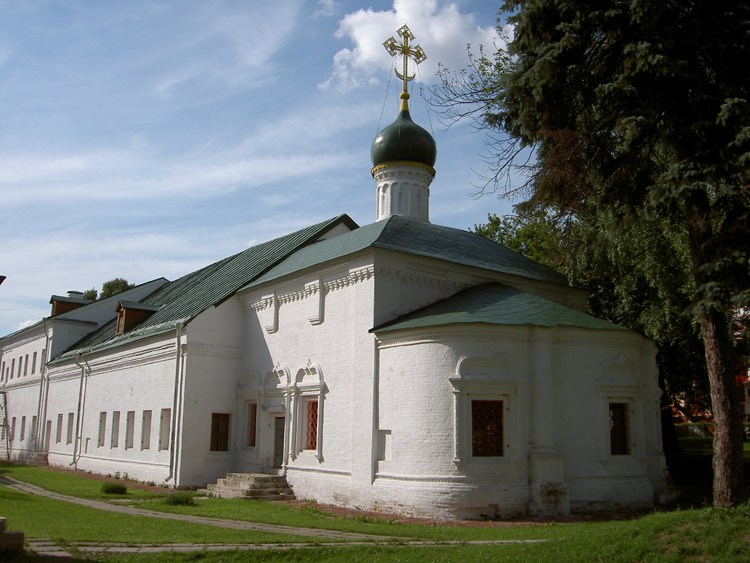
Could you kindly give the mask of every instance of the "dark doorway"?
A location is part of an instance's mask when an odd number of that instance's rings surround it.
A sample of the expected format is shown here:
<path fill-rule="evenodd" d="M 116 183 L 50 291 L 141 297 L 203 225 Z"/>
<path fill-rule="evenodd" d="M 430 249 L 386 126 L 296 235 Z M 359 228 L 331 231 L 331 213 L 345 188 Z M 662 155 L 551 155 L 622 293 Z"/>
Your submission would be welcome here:
<path fill-rule="evenodd" d="M 277 468 L 281 467 L 283 463 L 284 453 L 284 443 L 285 421 L 285 417 L 275 417 L 274 442 L 274 467 Z"/>

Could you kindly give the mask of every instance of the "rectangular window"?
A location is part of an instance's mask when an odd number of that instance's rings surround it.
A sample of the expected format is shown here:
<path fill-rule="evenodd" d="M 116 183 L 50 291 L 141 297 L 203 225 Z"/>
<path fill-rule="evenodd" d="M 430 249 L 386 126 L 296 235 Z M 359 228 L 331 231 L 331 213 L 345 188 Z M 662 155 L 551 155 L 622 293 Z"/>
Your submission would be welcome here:
<path fill-rule="evenodd" d="M 10 438 L 12 442 L 15 438 L 16 421 L 16 417 L 12 417 L 11 429 Z"/>
<path fill-rule="evenodd" d="M 210 451 L 228 451 L 229 426 L 230 414 L 226 413 L 212 413 L 211 426 Z"/>
<path fill-rule="evenodd" d="M 121 309 L 118 313 L 116 323 L 116 336 L 124 333 L 125 323 L 125 310 Z"/>
<path fill-rule="evenodd" d="M 471 400 L 472 431 L 472 457 L 499 457 L 504 455 L 503 420 L 503 410 L 504 402 L 497 400 Z"/>
<path fill-rule="evenodd" d="M 27 417 L 23 416 L 21 422 L 20 437 L 20 441 L 24 441 L 25 437 L 26 422 L 26 418 Z"/>
<path fill-rule="evenodd" d="M 119 443 L 119 433 L 120 411 L 114 411 L 112 415 L 111 443 L 111 448 L 117 448 Z"/>
<path fill-rule="evenodd" d="M 33 416 L 32 415 L 31 434 L 31 439 L 34 440 L 36 436 L 37 428 L 37 415 Z"/>
<path fill-rule="evenodd" d="M 256 425 L 257 415 L 257 403 L 253 402 L 249 402 L 247 405 L 248 416 L 247 425 L 247 447 L 256 447 L 256 437 L 257 429 Z"/>
<path fill-rule="evenodd" d="M 318 400 L 308 400 L 306 403 L 306 424 L 305 445 L 305 449 L 312 450 L 317 450 L 318 411 Z"/>
<path fill-rule="evenodd" d="M 13 358 L 11 363 L 10 374 L 10 379 L 12 379 L 14 375 L 15 369 L 15 358 Z"/>
<path fill-rule="evenodd" d="M 106 429 L 106 424 L 107 412 L 100 412 L 99 422 L 98 437 L 98 441 L 97 443 L 98 447 L 104 447 L 105 443 Z"/>
<path fill-rule="evenodd" d="M 20 378 L 22 374 L 22 366 L 23 360 L 22 362 L 22 357 L 19 357 L 18 360 L 18 364 L 17 377 Z"/>
<path fill-rule="evenodd" d="M 33 374 L 35 373 L 37 358 L 37 352 L 34 352 L 32 358 L 31 370 L 31 374 Z"/>
<path fill-rule="evenodd" d="M 142 416 L 142 421 L 141 444 L 141 450 L 146 450 L 150 448 L 151 425 L 152 419 L 152 411 L 148 410 L 144 410 Z"/>
<path fill-rule="evenodd" d="M 126 428 L 125 445 L 125 449 L 130 449 L 133 447 L 134 435 L 134 431 L 135 411 L 127 411 L 126 420 Z"/>
<path fill-rule="evenodd" d="M 0 381 L 2 381 L 5 377 L 5 370 L 6 372 L 5 366 L 5 362 L 3 361 L 1 365 L 0 372 Z"/>
<path fill-rule="evenodd" d="M 39 371 L 42 372 L 46 359 L 46 349 L 42 349 L 40 358 Z"/>
<path fill-rule="evenodd" d="M 61 412 L 57 417 L 56 441 L 56 443 L 60 443 L 62 440 L 63 418 L 63 414 Z"/>
<path fill-rule="evenodd" d="M 610 445 L 611 455 L 631 455 L 629 411 L 630 407 L 628 403 L 609 403 L 610 441 Z"/>
<path fill-rule="evenodd" d="M 159 444 L 158 446 L 159 450 L 165 450 L 169 449 L 170 433 L 171 409 L 161 409 L 159 436 Z"/>
<path fill-rule="evenodd" d="M 30 355 L 26 354 L 24 360 L 24 366 L 23 375 L 26 376 L 28 375 L 28 370 L 29 356 Z"/>
<path fill-rule="evenodd" d="M 74 413 L 68 413 L 67 424 L 66 440 L 66 444 L 71 444 L 73 440 L 74 418 Z"/>

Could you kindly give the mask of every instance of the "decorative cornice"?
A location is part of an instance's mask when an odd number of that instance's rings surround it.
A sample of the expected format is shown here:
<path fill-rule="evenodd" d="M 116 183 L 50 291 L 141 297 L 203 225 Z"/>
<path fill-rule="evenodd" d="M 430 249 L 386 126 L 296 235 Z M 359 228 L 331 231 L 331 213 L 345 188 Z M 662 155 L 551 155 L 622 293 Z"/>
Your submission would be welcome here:
<path fill-rule="evenodd" d="M 466 323 L 458 326 L 466 327 L 461 329 L 455 325 L 450 328 L 450 332 L 445 332 L 449 325 L 434 326 L 406 329 L 386 335 L 381 333 L 377 340 L 379 349 L 383 349 L 396 346 L 413 345 L 451 341 L 496 342 L 499 336 L 506 342 L 514 342 L 533 343 L 538 341 L 533 332 L 531 332 L 528 325 L 494 325 L 479 331 L 475 326 L 482 323 Z M 556 345 L 566 345 L 571 344 L 610 348 L 614 346 L 638 348 L 638 344 L 630 346 L 619 340 L 615 341 L 607 339 L 605 334 L 599 337 L 585 336 L 562 336 L 561 334 L 567 327 L 556 327 L 556 334 L 550 339 L 545 337 L 539 341 Z M 409 331 L 408 335 L 403 333 Z"/>
<path fill-rule="evenodd" d="M 278 294 L 265 296 L 258 300 L 248 304 L 248 308 L 258 312 L 265 310 L 274 305 L 274 301 L 280 305 L 299 301 L 318 294 L 321 289 L 326 293 L 350 286 L 360 282 L 365 281 L 373 277 L 375 270 L 372 264 L 364 267 L 350 270 L 346 275 L 322 282 L 312 283 L 306 284 L 303 288 L 296 290 Z"/>
<path fill-rule="evenodd" d="M 371 279 L 375 272 L 374 266 L 369 265 L 367 266 L 350 270 L 347 276 L 341 277 L 323 282 L 323 284 L 327 292 L 333 291 Z"/>
<path fill-rule="evenodd" d="M 351 471 L 349 470 L 326 469 L 318 467 L 296 465 L 288 464 L 287 467 L 287 471 L 293 471 L 306 472 L 326 474 L 332 475 L 339 476 L 351 477 Z"/>
<path fill-rule="evenodd" d="M 386 171 L 404 170 L 405 171 L 409 169 L 419 169 L 423 172 L 429 174 L 430 178 L 434 177 L 436 172 L 434 168 L 426 164 L 412 161 L 393 161 L 385 163 L 376 166 L 371 169 L 371 175 L 374 176 L 381 174 Z"/>
<path fill-rule="evenodd" d="M 382 473 L 378 472 L 375 476 L 375 480 L 408 482 L 411 483 L 434 483 L 449 484 L 467 486 L 500 485 L 516 485 L 520 487 L 524 487 L 528 485 L 528 476 L 524 475 L 517 475 L 505 478 L 480 478 L 463 476 L 417 475 L 403 475 Z"/>
<path fill-rule="evenodd" d="M 471 287 L 472 284 L 431 277 L 408 272 L 395 268 L 377 267 L 376 274 L 389 277 L 410 285 L 433 288 L 456 292 Z"/>
<path fill-rule="evenodd" d="M 222 346 L 202 344 L 189 344 L 191 345 L 187 348 L 188 356 L 204 356 L 222 358 L 228 358 L 241 359 L 243 356 L 243 351 L 242 347 L 231 346 Z"/>
<path fill-rule="evenodd" d="M 174 340 L 157 346 L 133 350 L 127 353 L 114 355 L 103 352 L 97 357 L 88 358 L 85 354 L 81 363 L 86 366 L 88 376 L 98 375 L 104 372 L 112 372 L 124 370 L 139 366 L 165 361 L 174 360 L 175 352 L 175 345 Z M 65 378 L 68 372 L 80 374 L 80 368 L 73 363 L 72 363 L 48 368 L 48 373 L 51 379 Z"/>
<path fill-rule="evenodd" d="M 569 475 L 565 477 L 565 482 L 588 481 L 634 481 L 649 480 L 649 476 L 646 474 L 639 474 L 637 475 Z"/>

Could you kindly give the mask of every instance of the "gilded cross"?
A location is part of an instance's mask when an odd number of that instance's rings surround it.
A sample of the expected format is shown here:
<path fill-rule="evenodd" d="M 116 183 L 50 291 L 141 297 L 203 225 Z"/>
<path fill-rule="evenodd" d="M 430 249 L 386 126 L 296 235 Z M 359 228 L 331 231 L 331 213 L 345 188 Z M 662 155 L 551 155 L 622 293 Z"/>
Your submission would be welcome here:
<path fill-rule="evenodd" d="M 403 72 L 399 74 L 399 71 L 394 69 L 396 74 L 403 82 L 403 91 L 408 97 L 407 86 L 407 82 L 413 80 L 416 75 L 408 76 L 408 59 L 411 57 L 416 65 L 424 61 L 427 57 L 420 45 L 410 45 L 410 41 L 416 39 L 406 24 L 397 30 L 397 34 L 401 37 L 402 41 L 400 44 L 393 36 L 387 40 L 383 44 L 385 48 L 391 56 L 395 56 L 400 53 L 403 57 Z"/>

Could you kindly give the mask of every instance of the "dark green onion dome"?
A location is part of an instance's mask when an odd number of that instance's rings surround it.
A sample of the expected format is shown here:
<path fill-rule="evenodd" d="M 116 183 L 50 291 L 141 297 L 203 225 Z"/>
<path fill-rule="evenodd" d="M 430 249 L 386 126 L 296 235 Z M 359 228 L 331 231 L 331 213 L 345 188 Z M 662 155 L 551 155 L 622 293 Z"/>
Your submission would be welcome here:
<path fill-rule="evenodd" d="M 374 167 L 390 162 L 398 161 L 415 162 L 433 167 L 436 160 L 436 143 L 430 134 L 423 128 L 412 121 L 407 105 L 403 99 L 400 112 L 396 120 L 378 133 L 373 141 L 371 149 L 371 156 Z"/>

